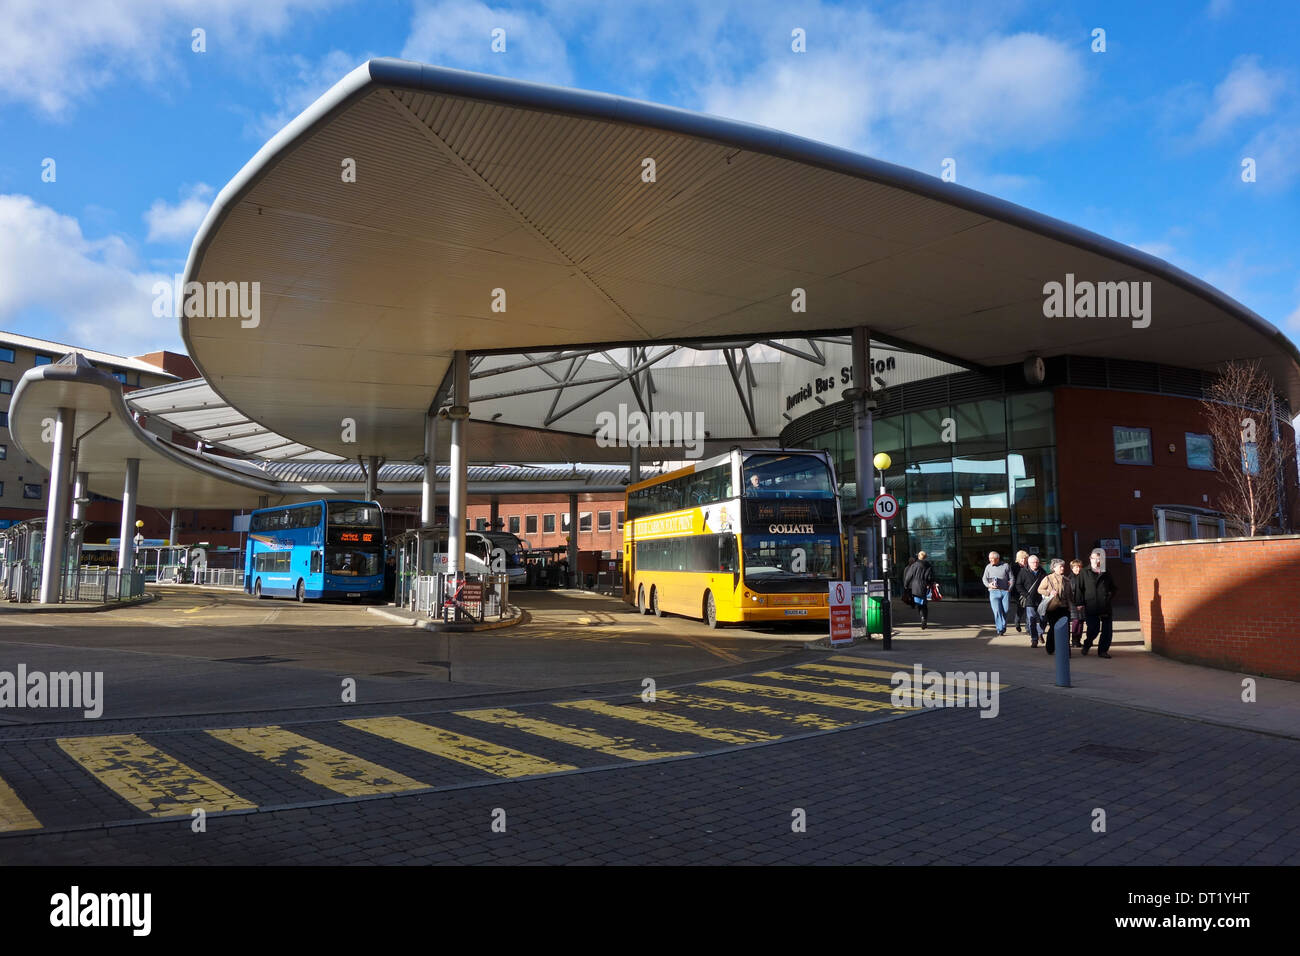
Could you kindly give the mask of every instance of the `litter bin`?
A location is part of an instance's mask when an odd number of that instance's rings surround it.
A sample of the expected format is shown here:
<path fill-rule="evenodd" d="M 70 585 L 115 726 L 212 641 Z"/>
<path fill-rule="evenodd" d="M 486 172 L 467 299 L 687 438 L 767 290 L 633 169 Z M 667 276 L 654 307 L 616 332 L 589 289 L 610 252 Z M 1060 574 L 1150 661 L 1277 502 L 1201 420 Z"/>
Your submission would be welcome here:
<path fill-rule="evenodd" d="M 866 599 L 867 603 L 867 634 L 883 634 L 882 616 L 885 597 L 877 595 L 867 595 Z"/>

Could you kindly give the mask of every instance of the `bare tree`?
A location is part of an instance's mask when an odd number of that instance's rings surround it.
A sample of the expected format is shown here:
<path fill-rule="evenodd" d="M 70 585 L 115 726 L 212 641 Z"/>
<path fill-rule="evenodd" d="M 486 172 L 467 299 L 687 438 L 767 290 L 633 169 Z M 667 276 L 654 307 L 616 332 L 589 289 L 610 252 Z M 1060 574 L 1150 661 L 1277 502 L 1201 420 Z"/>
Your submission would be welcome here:
<path fill-rule="evenodd" d="M 1219 511 L 1242 526 L 1250 536 L 1256 536 L 1276 518 L 1282 506 L 1286 479 L 1286 464 L 1294 455 L 1290 442 L 1277 427 L 1275 398 L 1270 379 L 1257 362 L 1232 362 L 1223 367 L 1201 403 L 1221 484 L 1215 503 Z"/>

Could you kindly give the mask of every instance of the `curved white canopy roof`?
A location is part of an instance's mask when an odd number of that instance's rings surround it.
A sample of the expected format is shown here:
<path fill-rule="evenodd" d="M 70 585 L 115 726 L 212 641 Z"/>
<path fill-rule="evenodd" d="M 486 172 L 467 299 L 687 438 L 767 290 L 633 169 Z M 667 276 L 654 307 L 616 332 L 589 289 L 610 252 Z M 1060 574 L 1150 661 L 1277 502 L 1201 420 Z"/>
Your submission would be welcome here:
<path fill-rule="evenodd" d="M 195 238 L 186 271 L 187 281 L 261 283 L 257 324 L 234 317 L 182 317 L 181 330 L 191 355 L 215 391 L 250 419 L 298 444 L 347 457 L 372 454 L 409 461 L 422 451 L 422 421 L 448 369 L 452 351 L 543 350 L 589 343 L 627 345 L 734 337 L 801 336 L 865 325 L 881 335 L 972 364 L 1006 365 L 1032 354 L 1110 356 L 1209 370 L 1229 359 L 1261 358 L 1294 409 L 1300 407 L 1300 353 L 1276 328 L 1217 290 L 1150 255 L 1031 211 L 910 170 L 768 129 L 602 94 L 576 91 L 381 58 L 358 67 L 270 141 L 221 192 Z M 1044 283 L 1078 280 L 1151 283 L 1152 319 L 1145 329 L 1121 319 L 1044 320 Z M 708 390 L 686 394 L 684 412 L 708 407 Z M 341 439 L 344 419 L 356 420 L 356 443 Z M 791 311 L 794 288 L 806 294 L 806 312 Z"/>

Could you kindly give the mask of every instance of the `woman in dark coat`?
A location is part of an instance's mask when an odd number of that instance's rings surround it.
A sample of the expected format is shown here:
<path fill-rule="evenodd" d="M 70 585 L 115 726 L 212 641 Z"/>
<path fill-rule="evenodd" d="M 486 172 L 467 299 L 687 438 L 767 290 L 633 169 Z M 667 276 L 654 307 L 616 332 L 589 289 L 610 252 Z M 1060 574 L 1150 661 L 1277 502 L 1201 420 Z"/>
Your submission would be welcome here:
<path fill-rule="evenodd" d="M 927 553 L 920 550 L 913 562 L 908 566 L 904 574 L 903 585 L 904 594 L 909 598 L 909 602 L 919 613 L 923 630 L 928 626 L 928 601 L 931 588 L 934 582 L 934 572 L 932 566 L 926 559 Z"/>

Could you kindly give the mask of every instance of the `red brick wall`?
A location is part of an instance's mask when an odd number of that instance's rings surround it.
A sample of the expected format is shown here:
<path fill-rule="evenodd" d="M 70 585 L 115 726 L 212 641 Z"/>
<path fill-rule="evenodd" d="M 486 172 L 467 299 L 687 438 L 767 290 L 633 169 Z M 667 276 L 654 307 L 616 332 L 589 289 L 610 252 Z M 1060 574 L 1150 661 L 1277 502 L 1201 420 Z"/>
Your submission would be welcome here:
<path fill-rule="evenodd" d="M 1300 681 L 1300 592 L 1294 585 L 1300 578 L 1300 534 L 1268 538 L 1230 539 L 1144 546 L 1135 551 L 1141 619 L 1145 645 L 1154 652 L 1178 660 L 1252 674 Z"/>
<path fill-rule="evenodd" d="M 569 502 L 567 497 L 541 502 L 521 502 L 502 497 L 497 515 L 503 523 L 503 530 L 510 531 L 510 517 L 519 517 L 518 536 L 528 541 L 532 548 L 548 548 L 567 545 L 563 523 L 569 512 Z M 581 551 L 611 551 L 616 555 L 622 551 L 623 533 L 617 524 L 618 512 L 624 510 L 625 500 L 622 495 L 606 496 L 605 500 L 579 501 L 578 512 L 591 514 L 591 530 L 578 533 L 578 546 Z M 477 528 L 477 518 L 489 519 L 491 508 L 486 504 L 471 504 L 466 508 L 471 528 Z M 545 514 L 555 514 L 555 532 L 550 534 L 543 533 Z M 606 532 L 599 531 L 599 512 L 610 512 L 610 529 Z M 529 514 L 537 517 L 537 533 L 528 534 L 526 518 Z"/>
<path fill-rule="evenodd" d="M 1120 524 L 1154 525 L 1153 505 L 1184 505 L 1217 509 L 1221 483 L 1216 472 L 1192 469 L 1187 466 L 1185 432 L 1206 433 L 1198 400 L 1149 394 L 1063 387 L 1055 390 L 1058 484 L 1063 544 L 1067 553 L 1073 550 L 1073 534 L 1077 532 L 1082 559 L 1099 539 L 1120 537 Z M 1114 461 L 1113 430 L 1115 426 L 1149 428 L 1151 433 L 1152 465 L 1119 464 Z M 1296 487 L 1295 461 L 1291 461 L 1287 499 L 1293 528 L 1300 526 L 1300 494 Z M 1121 580 L 1120 602 L 1131 602 L 1126 581 Z M 1293 438 L 1289 423 L 1281 423 L 1284 435 Z"/>

